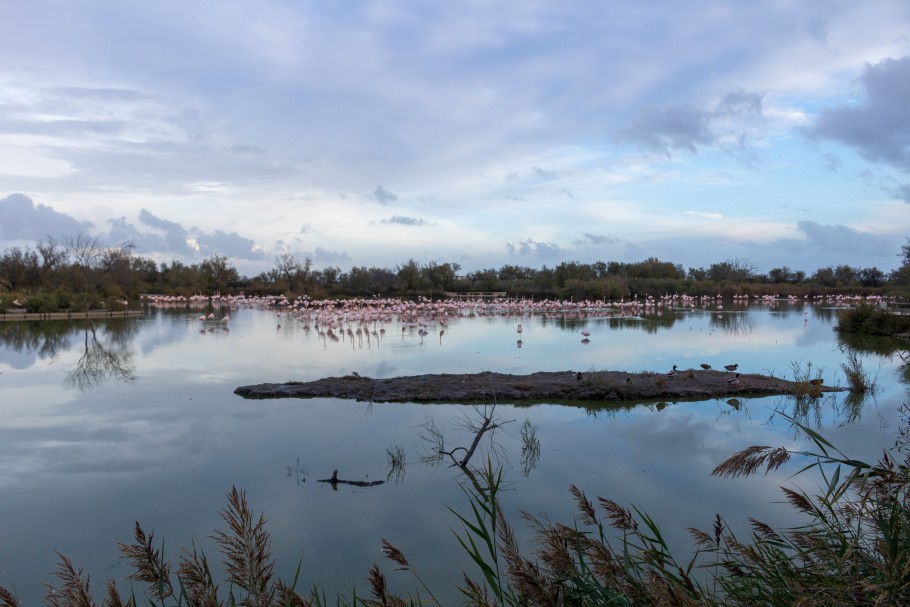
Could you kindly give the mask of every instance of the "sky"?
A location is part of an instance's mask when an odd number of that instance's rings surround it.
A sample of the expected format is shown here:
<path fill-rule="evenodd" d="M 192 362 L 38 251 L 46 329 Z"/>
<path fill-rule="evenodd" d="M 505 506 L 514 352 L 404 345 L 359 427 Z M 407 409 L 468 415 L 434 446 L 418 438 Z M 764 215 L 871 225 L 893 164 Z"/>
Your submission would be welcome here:
<path fill-rule="evenodd" d="M 315 267 L 395 267 L 409 261 L 459 264 L 464 272 L 510 264 L 538 268 L 566 261 L 640 261 L 652 256 L 690 268 L 743 259 L 761 273 L 780 266 L 805 271 L 842 264 L 893 271 L 910 236 L 910 3 L 905 0 L 758 0 L 464 1 L 460 2 L 304 0 L 0 0 L 0 250 L 86 233 L 106 243 L 132 242 L 135 254 L 165 262 L 195 263 L 219 254 L 248 276 L 273 268 L 282 253 L 311 258 Z"/>

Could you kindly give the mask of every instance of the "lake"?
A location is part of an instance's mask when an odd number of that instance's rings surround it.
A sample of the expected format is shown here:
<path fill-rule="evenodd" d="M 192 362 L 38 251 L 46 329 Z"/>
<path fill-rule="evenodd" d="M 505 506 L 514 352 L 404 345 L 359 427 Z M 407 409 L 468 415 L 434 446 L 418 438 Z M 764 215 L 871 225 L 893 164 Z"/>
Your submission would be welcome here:
<path fill-rule="evenodd" d="M 300 590 L 317 584 L 329 594 L 365 589 L 369 565 L 378 561 L 394 589 L 413 590 L 416 583 L 383 558 L 379 542 L 384 537 L 401 550 L 441 597 L 453 597 L 463 569 L 478 577 L 453 535 L 458 522 L 448 508 L 463 512 L 468 508 L 458 469 L 425 461 L 433 450 L 424 430 L 430 424 L 444 434 L 446 447 L 468 446 L 474 436 L 462 427 L 478 413 L 468 405 L 356 402 L 326 398 L 245 400 L 232 393 L 240 385 L 352 374 L 374 377 L 440 373 L 618 370 L 654 372 L 738 363 L 740 371 L 794 378 L 794 368 L 821 372 L 827 385 L 845 385 L 842 364 L 850 348 L 833 331 L 838 305 L 830 302 L 709 300 L 682 305 L 677 302 L 621 314 L 600 309 L 556 309 L 523 314 L 488 304 L 431 318 L 414 316 L 341 322 L 336 327 L 273 310 L 241 305 L 220 323 L 226 309 L 174 306 L 148 307 L 144 319 L 100 321 L 0 323 L 0 585 L 14 591 L 25 604 L 38 604 L 60 552 L 90 574 L 97 597 L 106 578 L 125 575 L 115 542 L 130 542 L 137 519 L 175 563 L 180 550 L 198 537 L 212 564 L 221 560 L 209 536 L 223 526 L 219 514 L 232 485 L 245 490 L 251 507 L 266 516 L 279 576 L 289 582 L 301 562 Z M 907 390 L 900 359 L 879 342 L 866 342 L 858 357 L 878 385 L 877 392 L 860 403 L 850 403 L 843 393 L 829 395 L 804 408 L 791 397 L 717 399 L 696 402 L 592 403 L 586 407 L 549 403 L 519 406 L 500 402 L 494 414 L 505 423 L 476 453 L 471 463 L 480 467 L 489 457 L 504 470 L 503 504 L 522 540 L 531 537 L 517 516 L 520 508 L 571 524 L 575 506 L 567 488 L 574 482 L 591 498 L 603 496 L 650 513 L 683 561 L 692 547 L 687 527 L 709 528 L 717 512 L 735 529 L 745 530 L 750 516 L 780 527 L 800 522 L 783 500 L 778 486 L 795 482 L 814 488 L 817 476 L 789 477 L 801 467 L 799 460 L 770 475 L 741 479 L 711 478 L 710 471 L 734 452 L 751 445 L 810 446 L 775 409 L 799 416 L 852 457 L 874 461 L 893 444 Z M 541 451 L 537 459 L 522 457 L 521 426 L 526 420 L 535 428 Z M 366 487 L 320 483 L 338 469 L 338 478 L 384 484 Z M 404 451 L 405 467 L 391 471 L 387 450 Z"/>

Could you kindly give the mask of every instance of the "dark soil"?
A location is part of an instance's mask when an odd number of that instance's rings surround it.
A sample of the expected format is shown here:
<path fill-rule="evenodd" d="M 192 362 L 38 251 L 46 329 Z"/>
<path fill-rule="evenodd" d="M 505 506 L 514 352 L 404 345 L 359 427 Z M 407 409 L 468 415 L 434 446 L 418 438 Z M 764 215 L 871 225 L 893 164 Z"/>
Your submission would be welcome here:
<path fill-rule="evenodd" d="M 354 374 L 341 377 L 330 377 L 308 382 L 294 382 L 263 384 L 238 387 L 234 392 L 246 398 L 298 398 L 331 397 L 374 402 L 495 402 L 548 401 L 614 401 L 687 398 L 695 399 L 755 395 L 791 395 L 806 394 L 818 396 L 822 392 L 843 391 L 843 388 L 810 385 L 759 374 L 742 374 L 734 381 L 735 374 L 711 370 L 680 370 L 673 378 L 664 373 L 631 373 L 611 371 L 587 372 L 540 372 L 527 375 L 515 375 L 487 372 L 472 374 L 437 374 L 381 379 L 374 379 Z"/>

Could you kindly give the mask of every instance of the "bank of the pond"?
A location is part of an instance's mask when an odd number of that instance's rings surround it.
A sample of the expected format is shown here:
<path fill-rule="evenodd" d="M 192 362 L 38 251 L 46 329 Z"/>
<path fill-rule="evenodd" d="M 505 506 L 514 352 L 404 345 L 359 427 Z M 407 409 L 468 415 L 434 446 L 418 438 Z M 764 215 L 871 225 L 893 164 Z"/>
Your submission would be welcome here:
<path fill-rule="evenodd" d="M 549 400 L 562 401 L 613 401 L 682 398 L 712 398 L 753 395 L 810 395 L 822 392 L 845 391 L 845 388 L 796 382 L 761 374 L 739 374 L 709 370 L 680 370 L 671 376 L 666 373 L 629 373 L 618 371 L 574 372 L 540 372 L 527 375 L 516 375 L 488 372 L 469 374 L 433 374 L 377 379 L 354 374 L 305 382 L 267 383 L 237 387 L 235 393 L 246 398 L 299 398 L 330 397 L 375 402 L 510 402 Z"/>
<path fill-rule="evenodd" d="M 12 312 L 0 313 L 0 322 L 7 321 L 59 320 L 74 320 L 95 319 L 118 318 L 136 318 L 143 317 L 146 313 L 142 310 L 92 310 L 88 311 L 37 312 Z"/>

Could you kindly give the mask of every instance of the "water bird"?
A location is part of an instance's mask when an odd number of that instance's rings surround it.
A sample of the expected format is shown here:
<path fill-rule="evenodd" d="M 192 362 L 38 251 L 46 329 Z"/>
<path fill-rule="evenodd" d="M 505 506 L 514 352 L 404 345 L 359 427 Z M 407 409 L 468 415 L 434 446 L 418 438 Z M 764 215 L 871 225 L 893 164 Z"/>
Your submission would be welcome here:
<path fill-rule="evenodd" d="M 627 376 L 625 380 L 627 384 L 631 384 L 632 383 L 632 379 L 631 376 Z"/>
<path fill-rule="evenodd" d="M 819 386 L 823 384 L 823 379 L 821 378 L 816 378 L 818 379 L 813 379 L 809 380 L 808 384 L 815 386 Z"/>
<path fill-rule="evenodd" d="M 734 378 L 727 380 L 726 381 L 727 384 L 732 386 L 737 385 L 740 383 L 740 375 L 741 374 L 737 373 Z"/>
<path fill-rule="evenodd" d="M 581 333 L 584 337 L 588 337 L 590 336 L 590 332 L 586 330 L 581 331 Z"/>
<path fill-rule="evenodd" d="M 667 377 L 674 377 L 677 373 L 677 366 L 675 365 L 673 365 L 673 367 L 671 371 L 667 373 Z"/>
<path fill-rule="evenodd" d="M 738 364 L 733 364 L 731 365 L 725 365 L 724 368 L 728 371 L 736 371 L 738 368 Z"/>
<path fill-rule="evenodd" d="M 585 338 L 581 340 L 581 343 L 586 345 L 590 343 L 590 340 L 586 338 Z"/>
<path fill-rule="evenodd" d="M 517 333 L 521 334 L 523 331 L 522 325 L 519 323 L 517 326 Z"/>
<path fill-rule="evenodd" d="M 703 363 L 699 366 L 704 370 L 709 370 L 711 369 L 711 365 L 704 363 Z"/>
<path fill-rule="evenodd" d="M 582 378 L 582 374 L 581 372 L 577 372 L 576 379 L 580 381 Z"/>

